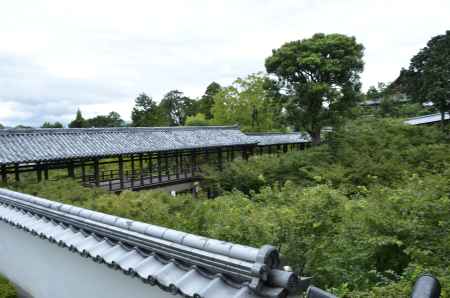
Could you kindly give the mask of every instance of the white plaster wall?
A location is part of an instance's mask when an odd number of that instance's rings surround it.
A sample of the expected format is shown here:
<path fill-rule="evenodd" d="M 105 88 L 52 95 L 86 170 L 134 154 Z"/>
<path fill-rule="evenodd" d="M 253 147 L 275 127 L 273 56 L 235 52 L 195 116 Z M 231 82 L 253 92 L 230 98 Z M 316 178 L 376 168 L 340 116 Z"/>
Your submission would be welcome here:
<path fill-rule="evenodd" d="M 121 271 L 111 269 L 103 264 L 98 264 L 89 259 L 73 253 L 46 240 L 35 237 L 29 233 L 11 226 L 0 221 L 0 272 L 10 280 L 34 298 L 125 298 L 166 298 L 174 296 L 161 290 L 156 286 L 145 284 L 139 279 L 124 275 Z"/>

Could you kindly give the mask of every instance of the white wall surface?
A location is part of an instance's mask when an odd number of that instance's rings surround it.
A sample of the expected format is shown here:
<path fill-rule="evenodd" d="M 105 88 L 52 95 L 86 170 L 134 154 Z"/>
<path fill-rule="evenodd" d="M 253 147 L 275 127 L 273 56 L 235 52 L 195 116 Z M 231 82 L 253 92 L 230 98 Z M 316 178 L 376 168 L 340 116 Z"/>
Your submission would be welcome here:
<path fill-rule="evenodd" d="M 32 297 L 37 298 L 136 298 L 144 297 L 149 298 L 166 298 L 175 296 L 163 291 L 158 287 L 145 284 L 138 278 L 132 278 L 123 274 L 120 270 L 113 270 L 102 264 L 98 264 L 89 259 L 73 253 L 46 240 L 33 236 L 29 233 L 11 226 L 0 221 L 0 272 Z"/>

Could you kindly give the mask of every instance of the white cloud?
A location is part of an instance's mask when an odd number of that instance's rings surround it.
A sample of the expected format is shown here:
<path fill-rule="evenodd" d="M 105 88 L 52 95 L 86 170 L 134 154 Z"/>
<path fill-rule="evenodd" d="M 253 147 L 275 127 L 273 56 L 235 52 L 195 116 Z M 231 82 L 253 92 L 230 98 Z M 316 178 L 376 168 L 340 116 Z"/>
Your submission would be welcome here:
<path fill-rule="evenodd" d="M 337 32 L 355 36 L 366 48 L 365 57 L 366 67 L 362 77 L 365 88 L 380 81 L 394 80 L 401 67 L 406 67 L 410 59 L 432 36 L 443 33 L 450 28 L 450 2 L 445 0 L 399 0 L 395 1 L 387 0 L 249 0 L 132 1 L 90 0 L 68 1 L 47 0 L 39 1 L 14 0 L 3 3 L 0 13 L 0 123 L 14 125 L 19 123 L 37 125 L 46 120 L 68 122 L 79 106 L 87 116 L 117 110 L 124 118 L 129 119 L 134 97 L 144 91 L 159 100 L 165 92 L 176 88 L 191 96 L 199 96 L 211 81 L 227 84 L 237 77 L 264 70 L 264 59 L 275 49 L 287 41 L 308 37 L 317 32 Z"/>

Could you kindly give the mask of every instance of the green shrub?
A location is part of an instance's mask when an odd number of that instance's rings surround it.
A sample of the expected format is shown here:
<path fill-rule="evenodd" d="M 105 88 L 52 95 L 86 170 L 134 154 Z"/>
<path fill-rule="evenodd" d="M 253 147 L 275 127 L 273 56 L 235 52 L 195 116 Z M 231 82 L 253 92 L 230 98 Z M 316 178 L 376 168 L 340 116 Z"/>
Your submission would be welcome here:
<path fill-rule="evenodd" d="M 0 298 L 16 298 L 18 297 L 17 294 L 15 287 L 5 278 L 0 275 Z"/>

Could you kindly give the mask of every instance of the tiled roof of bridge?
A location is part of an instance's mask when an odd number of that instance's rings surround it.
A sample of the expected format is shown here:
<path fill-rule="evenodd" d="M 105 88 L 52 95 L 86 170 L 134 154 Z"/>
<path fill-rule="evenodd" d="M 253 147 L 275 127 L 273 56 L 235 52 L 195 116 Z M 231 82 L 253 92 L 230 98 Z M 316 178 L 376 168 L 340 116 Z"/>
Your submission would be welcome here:
<path fill-rule="evenodd" d="M 304 143 L 310 142 L 309 135 L 298 132 L 294 132 L 290 133 L 246 133 L 250 140 L 256 142 L 261 146 L 281 144 L 285 144 Z"/>
<path fill-rule="evenodd" d="M 405 124 L 416 125 L 427 124 L 439 122 L 441 121 L 441 114 L 439 113 L 435 113 L 437 114 L 432 114 L 421 116 L 410 118 L 405 121 Z M 449 113 L 445 113 L 444 116 L 444 120 L 449 120 L 450 118 L 450 117 Z"/>
<path fill-rule="evenodd" d="M 151 285 L 157 285 L 163 290 L 186 297 L 207 298 L 232 297 L 236 298 L 253 297 L 284 297 L 297 291 L 305 282 L 293 273 L 281 270 L 278 253 L 273 247 L 267 245 L 259 249 L 202 237 L 89 210 L 28 195 L 0 188 L 0 224 L 9 224 L 39 237 L 35 241 L 49 241 L 80 255 L 121 271 L 131 277 L 136 276 Z"/>
<path fill-rule="evenodd" d="M 253 142 L 235 126 L 211 126 L 209 127 L 173 127 L 151 128 L 105 128 L 71 129 L 0 129 L 0 164 L 4 164 L 20 162 L 32 162 L 76 158 L 110 156 L 114 155 L 172 150 L 251 144 Z"/>

